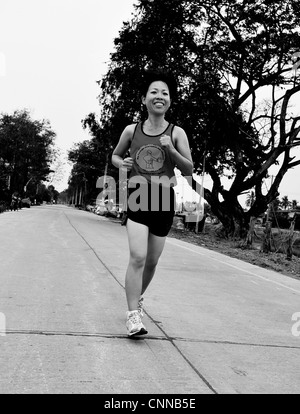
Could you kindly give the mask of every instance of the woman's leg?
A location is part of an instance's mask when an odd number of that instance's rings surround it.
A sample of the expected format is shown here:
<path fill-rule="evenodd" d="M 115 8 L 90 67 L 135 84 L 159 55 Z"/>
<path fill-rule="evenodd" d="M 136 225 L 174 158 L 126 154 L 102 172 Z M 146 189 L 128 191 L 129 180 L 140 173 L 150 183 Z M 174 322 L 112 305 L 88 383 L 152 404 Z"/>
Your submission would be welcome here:
<path fill-rule="evenodd" d="M 129 240 L 130 259 L 126 274 L 125 285 L 126 294 L 129 311 L 138 310 L 138 302 L 141 296 L 143 280 L 143 274 L 147 256 L 149 231 L 148 227 L 139 223 L 134 222 L 128 218 L 127 224 L 128 242 Z"/>
<path fill-rule="evenodd" d="M 159 237 L 149 233 L 148 242 L 148 247 L 146 260 L 143 273 L 143 280 L 141 294 L 144 294 L 154 276 L 157 264 L 162 253 L 165 245 L 166 237 Z"/>

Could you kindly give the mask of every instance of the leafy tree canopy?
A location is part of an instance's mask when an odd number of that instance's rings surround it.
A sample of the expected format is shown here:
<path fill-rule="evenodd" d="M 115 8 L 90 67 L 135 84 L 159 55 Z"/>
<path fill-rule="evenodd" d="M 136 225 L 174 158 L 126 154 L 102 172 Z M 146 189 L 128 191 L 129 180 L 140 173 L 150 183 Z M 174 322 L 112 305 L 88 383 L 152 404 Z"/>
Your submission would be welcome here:
<path fill-rule="evenodd" d="M 178 98 L 174 101 L 169 117 L 186 130 L 190 140 L 196 172 L 202 172 L 205 154 L 205 167 L 213 182 L 212 189 L 205 188 L 205 197 L 211 206 L 213 212 L 222 222 L 230 234 L 239 227 L 242 232 L 246 230 L 251 216 L 258 216 L 267 209 L 268 204 L 278 196 L 278 189 L 283 177 L 288 170 L 300 164 L 293 154 L 293 150 L 300 145 L 299 134 L 299 116 L 291 111 L 290 104 L 293 97 L 300 92 L 300 77 L 296 69 L 300 60 L 298 49 L 300 42 L 299 28 L 300 18 L 299 1 L 261 0 L 254 2 L 247 0 L 152 0 L 139 0 L 133 20 L 126 22 L 115 41 L 115 50 L 111 55 L 108 73 L 99 81 L 100 91 L 99 97 L 100 111 L 99 123 L 91 113 L 84 122 L 101 151 L 102 160 L 112 150 L 125 126 L 142 118 L 140 85 L 144 68 L 171 69 L 179 83 Z M 278 165 L 278 172 L 268 193 L 263 193 L 263 182 L 268 177 L 270 166 Z M 254 190 L 253 204 L 246 213 L 239 202 L 239 195 Z M 258 97 L 262 91 L 268 91 L 270 98 L 267 104 L 261 105 Z M 230 187 L 225 189 L 221 182 L 224 175 L 232 181 Z"/>
<path fill-rule="evenodd" d="M 2 113 L 0 116 L 0 162 L 2 181 L 2 192 L 4 187 L 9 187 L 10 192 L 17 192 L 22 195 L 27 184 L 37 184 L 45 180 L 51 172 L 50 166 L 55 156 L 54 140 L 56 135 L 52 129 L 48 120 L 33 120 L 28 110 L 19 110 L 11 114 L 6 114 Z M 4 178 L 7 182 L 3 185 Z"/>

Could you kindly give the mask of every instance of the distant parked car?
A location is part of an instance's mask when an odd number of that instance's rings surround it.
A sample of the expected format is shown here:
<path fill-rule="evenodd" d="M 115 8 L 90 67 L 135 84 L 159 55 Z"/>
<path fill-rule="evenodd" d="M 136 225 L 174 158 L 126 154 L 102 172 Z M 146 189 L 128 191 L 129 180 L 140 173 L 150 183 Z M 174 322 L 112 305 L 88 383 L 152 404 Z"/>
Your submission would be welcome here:
<path fill-rule="evenodd" d="M 104 215 L 107 211 L 107 209 L 104 203 L 100 203 L 102 204 L 97 204 L 95 211 L 95 214 L 103 216 L 101 215 Z"/>
<path fill-rule="evenodd" d="M 21 200 L 21 204 L 22 208 L 30 208 L 31 206 L 31 200 L 29 198 L 25 198 Z"/>
<path fill-rule="evenodd" d="M 95 205 L 90 204 L 86 206 L 86 210 L 90 212 L 94 212 L 95 210 Z"/>

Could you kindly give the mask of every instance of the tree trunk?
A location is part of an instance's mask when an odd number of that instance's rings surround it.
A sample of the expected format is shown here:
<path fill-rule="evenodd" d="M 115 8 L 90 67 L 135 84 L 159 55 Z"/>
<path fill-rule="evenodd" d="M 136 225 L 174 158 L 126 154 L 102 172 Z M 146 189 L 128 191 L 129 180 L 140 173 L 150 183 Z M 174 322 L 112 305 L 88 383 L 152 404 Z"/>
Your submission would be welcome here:
<path fill-rule="evenodd" d="M 212 211 L 218 218 L 223 225 L 226 236 L 236 239 L 240 238 L 244 239 L 246 237 L 249 227 L 249 218 L 247 214 L 243 210 L 239 204 L 240 203 L 231 201 L 226 203 L 224 202 L 219 204 L 218 209 L 218 213 L 216 214 L 212 205 Z"/>
<path fill-rule="evenodd" d="M 286 259 L 290 261 L 292 261 L 293 253 L 293 249 L 292 247 L 293 243 L 294 229 L 295 227 L 296 215 L 293 219 L 293 220 L 290 227 L 290 231 L 287 242 L 287 254 Z"/>
<path fill-rule="evenodd" d="M 264 233 L 264 237 L 263 238 L 261 251 L 264 253 L 270 253 L 271 251 L 271 232 L 272 228 L 271 226 L 271 222 L 267 221 Z"/>
<path fill-rule="evenodd" d="M 246 244 L 248 248 L 251 248 L 253 244 L 253 238 L 255 234 L 255 222 L 256 218 L 255 217 L 251 217 L 250 222 L 248 233 L 247 232 Z"/>
<path fill-rule="evenodd" d="M 222 223 L 224 228 L 224 232 L 227 237 L 239 237 L 243 239 L 247 238 L 251 216 L 257 217 L 264 213 L 268 204 L 268 198 L 263 197 L 255 202 L 251 209 L 247 212 L 244 211 L 238 200 L 236 193 L 233 195 L 225 191 L 221 194 L 225 201 L 220 202 L 219 199 L 220 192 L 212 190 L 211 191 L 204 188 L 204 197 L 207 203 L 209 203 L 212 212 L 218 219 Z M 188 182 L 194 190 L 199 193 L 199 184 L 193 179 Z"/>

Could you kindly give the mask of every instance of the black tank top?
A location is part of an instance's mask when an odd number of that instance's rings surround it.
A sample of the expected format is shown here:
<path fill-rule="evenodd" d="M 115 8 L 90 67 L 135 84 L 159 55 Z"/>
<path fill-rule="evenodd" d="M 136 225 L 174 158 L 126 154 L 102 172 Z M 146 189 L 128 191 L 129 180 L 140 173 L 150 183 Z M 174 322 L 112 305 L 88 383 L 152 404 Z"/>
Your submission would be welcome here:
<path fill-rule="evenodd" d="M 136 176 L 142 176 L 151 184 L 151 177 L 158 177 L 163 186 L 170 186 L 172 187 L 176 185 L 176 179 L 174 170 L 175 165 L 168 152 L 160 143 L 160 138 L 164 135 L 169 135 L 173 143 L 172 135 L 174 127 L 174 124 L 169 124 L 166 130 L 162 133 L 156 136 L 146 135 L 143 130 L 142 123 L 138 123 L 134 133 L 130 150 L 130 155 L 134 162 L 129 179 Z"/>

